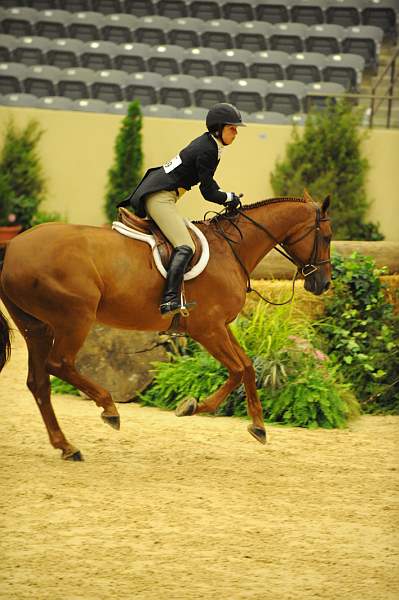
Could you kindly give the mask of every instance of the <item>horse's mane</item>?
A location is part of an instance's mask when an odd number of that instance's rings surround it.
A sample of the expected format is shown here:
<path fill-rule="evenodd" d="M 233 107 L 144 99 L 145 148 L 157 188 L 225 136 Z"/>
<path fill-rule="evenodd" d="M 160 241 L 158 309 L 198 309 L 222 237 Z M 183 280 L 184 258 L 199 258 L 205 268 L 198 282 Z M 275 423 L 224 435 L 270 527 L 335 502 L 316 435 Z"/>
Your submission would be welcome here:
<path fill-rule="evenodd" d="M 245 211 L 264 206 L 277 203 L 288 202 L 294 202 L 307 203 L 306 199 L 302 197 L 283 196 L 279 197 L 275 197 L 262 200 L 255 203 L 242 206 L 241 210 Z M 212 219 L 205 219 L 201 220 L 193 221 L 194 224 L 199 224 L 205 221 L 213 220 Z"/>

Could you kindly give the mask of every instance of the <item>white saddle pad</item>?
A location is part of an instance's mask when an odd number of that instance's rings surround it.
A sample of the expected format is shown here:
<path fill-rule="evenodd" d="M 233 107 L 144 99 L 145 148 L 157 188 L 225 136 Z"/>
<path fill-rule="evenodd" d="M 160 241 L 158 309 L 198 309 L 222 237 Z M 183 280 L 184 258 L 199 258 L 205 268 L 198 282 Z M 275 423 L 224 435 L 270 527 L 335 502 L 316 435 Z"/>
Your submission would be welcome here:
<path fill-rule="evenodd" d="M 167 272 L 162 263 L 154 237 L 150 234 L 146 234 L 130 228 L 119 221 L 114 221 L 112 225 L 112 229 L 125 236 L 145 242 L 151 246 L 156 266 L 158 270 L 165 279 L 167 275 Z M 209 246 L 206 238 L 200 229 L 195 226 L 192 222 L 185 218 L 185 222 L 188 228 L 194 231 L 200 241 L 202 249 L 201 257 L 196 265 L 190 270 L 185 273 L 184 280 L 190 280 L 196 277 L 203 272 L 209 261 Z"/>

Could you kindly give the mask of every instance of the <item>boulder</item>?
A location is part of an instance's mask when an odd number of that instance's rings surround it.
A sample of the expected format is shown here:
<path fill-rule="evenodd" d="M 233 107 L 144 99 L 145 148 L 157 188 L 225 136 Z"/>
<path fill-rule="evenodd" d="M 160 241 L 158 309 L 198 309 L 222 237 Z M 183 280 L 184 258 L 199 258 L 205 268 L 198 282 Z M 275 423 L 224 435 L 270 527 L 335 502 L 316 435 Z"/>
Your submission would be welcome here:
<path fill-rule="evenodd" d="M 115 402 L 128 402 L 134 399 L 137 394 L 145 389 L 153 379 L 153 375 L 151 371 L 153 361 L 165 361 L 169 359 L 163 345 L 151 348 L 160 342 L 160 336 L 153 332 L 143 332 L 114 329 L 101 324 L 96 324 L 92 329 L 77 357 L 77 367 L 80 372 L 109 391 Z M 144 352 L 136 352 L 145 349 L 150 349 Z"/>
<path fill-rule="evenodd" d="M 399 273 L 399 242 L 377 241 L 333 241 L 331 245 L 332 252 L 335 252 L 344 256 L 348 256 L 355 251 L 367 256 L 371 256 L 375 261 L 378 268 L 386 266 L 389 274 Z M 251 274 L 251 279 L 290 279 L 293 277 L 296 267 L 286 259 L 273 249 L 257 266 Z"/>

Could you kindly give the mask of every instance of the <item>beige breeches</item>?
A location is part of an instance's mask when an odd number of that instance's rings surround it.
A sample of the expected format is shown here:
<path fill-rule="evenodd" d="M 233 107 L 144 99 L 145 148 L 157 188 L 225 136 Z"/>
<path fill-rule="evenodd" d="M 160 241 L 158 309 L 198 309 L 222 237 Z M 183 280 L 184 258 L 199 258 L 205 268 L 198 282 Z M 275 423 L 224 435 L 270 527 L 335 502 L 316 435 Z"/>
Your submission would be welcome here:
<path fill-rule="evenodd" d="M 147 195 L 145 202 L 146 212 L 155 222 L 174 247 L 185 245 L 190 246 L 194 252 L 195 247 L 183 218 L 177 210 L 176 203 L 178 196 L 175 191 L 169 191 L 163 190 Z"/>

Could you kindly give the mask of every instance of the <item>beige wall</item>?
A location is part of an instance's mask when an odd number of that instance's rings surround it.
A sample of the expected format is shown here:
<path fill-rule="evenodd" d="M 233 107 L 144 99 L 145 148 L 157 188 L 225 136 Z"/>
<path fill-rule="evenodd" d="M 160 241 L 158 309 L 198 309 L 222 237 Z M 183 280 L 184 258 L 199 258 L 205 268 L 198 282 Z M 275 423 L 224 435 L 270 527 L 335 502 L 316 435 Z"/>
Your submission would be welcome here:
<path fill-rule="evenodd" d="M 99 225 L 106 221 L 102 209 L 108 170 L 114 159 L 114 141 L 119 129 L 122 117 L 116 115 L 0 107 L 0 119 L 1 137 L 8 116 L 12 113 L 19 124 L 23 125 L 32 117 L 38 120 L 46 131 L 39 146 L 48 181 L 48 200 L 43 208 L 58 211 L 66 215 L 70 222 Z M 226 148 L 216 178 L 222 189 L 244 193 L 244 201 L 250 203 L 273 196 L 269 176 L 274 167 L 276 159 L 284 156 L 285 147 L 290 138 L 291 127 L 251 124 L 245 129 L 241 129 L 237 140 L 231 147 Z M 371 132 L 369 140 L 365 143 L 365 151 L 372 165 L 368 183 L 369 197 L 375 201 L 370 211 L 370 219 L 379 222 L 387 240 L 399 241 L 398 197 L 399 183 L 399 130 L 377 130 Z M 204 128 L 200 121 L 171 120 L 151 117 L 143 120 L 143 148 L 145 159 L 145 168 L 161 164 L 173 156 L 193 138 L 203 132 Z M 202 218 L 205 212 L 215 206 L 203 200 L 196 187 L 181 200 L 181 212 L 191 218 Z"/>

